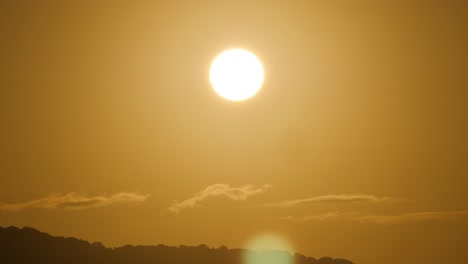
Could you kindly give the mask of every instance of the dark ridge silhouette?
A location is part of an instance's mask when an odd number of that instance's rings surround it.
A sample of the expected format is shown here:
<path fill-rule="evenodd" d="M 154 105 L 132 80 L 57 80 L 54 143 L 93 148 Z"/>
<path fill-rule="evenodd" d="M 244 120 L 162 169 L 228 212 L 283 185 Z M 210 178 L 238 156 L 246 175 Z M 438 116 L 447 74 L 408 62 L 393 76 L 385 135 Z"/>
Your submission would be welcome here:
<path fill-rule="evenodd" d="M 28 263 L 45 263 L 49 264 L 62 263 L 72 264 L 76 263 L 97 264 L 106 264 L 110 263 L 121 264 L 143 264 L 147 263 L 170 264 L 242 264 L 245 253 L 256 259 L 256 263 L 267 264 L 279 263 L 279 259 L 292 256 L 287 251 L 268 251 L 260 253 L 243 249 L 229 249 L 223 245 L 216 249 L 210 248 L 203 244 L 198 246 L 181 246 L 177 247 L 164 245 L 150 246 L 137 246 L 127 245 L 122 247 L 108 248 L 99 242 L 90 243 L 84 240 L 73 238 L 56 237 L 29 227 L 19 228 L 11 226 L 7 228 L 0 227 L 0 263 L 7 264 L 13 263 L 17 264 Z M 353 262 L 343 259 L 335 259 L 328 257 L 317 259 L 299 254 L 294 254 L 294 264 L 353 264 Z"/>

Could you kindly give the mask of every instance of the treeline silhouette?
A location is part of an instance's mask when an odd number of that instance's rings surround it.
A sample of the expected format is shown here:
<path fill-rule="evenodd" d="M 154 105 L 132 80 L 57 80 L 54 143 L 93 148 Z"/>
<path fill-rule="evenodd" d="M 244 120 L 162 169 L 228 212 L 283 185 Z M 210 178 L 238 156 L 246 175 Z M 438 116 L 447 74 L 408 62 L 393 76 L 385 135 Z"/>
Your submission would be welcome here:
<path fill-rule="evenodd" d="M 243 264 L 245 253 L 258 260 L 254 263 L 269 264 L 280 263 L 280 259 L 291 256 L 288 251 L 267 251 L 260 253 L 243 249 L 229 249 L 224 246 L 217 248 L 210 248 L 205 245 L 193 246 L 180 246 L 176 247 L 164 245 L 150 246 L 137 246 L 127 245 L 122 247 L 108 248 L 99 242 L 90 243 L 84 240 L 73 238 L 56 237 L 29 227 L 20 229 L 14 226 L 5 228 L 0 227 L 0 263 L 7 264 L 13 263 L 17 264 L 30 263 L 45 263 L 49 264 L 62 263 L 72 264 L 76 263 L 97 264 L 144 264 L 148 263 L 167 264 Z M 293 256 L 294 264 L 353 264 L 353 262 L 343 259 L 335 259 L 328 257 L 317 259 L 297 254 Z"/>

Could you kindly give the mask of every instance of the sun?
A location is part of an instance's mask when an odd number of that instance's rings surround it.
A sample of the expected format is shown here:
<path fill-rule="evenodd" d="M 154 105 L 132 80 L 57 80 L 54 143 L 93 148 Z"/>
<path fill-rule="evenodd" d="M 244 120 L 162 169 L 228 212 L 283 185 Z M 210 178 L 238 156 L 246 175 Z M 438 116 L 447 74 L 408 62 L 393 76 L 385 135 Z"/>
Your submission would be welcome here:
<path fill-rule="evenodd" d="M 263 66 L 259 59 L 252 53 L 246 50 L 240 49 L 230 49 L 217 56 L 213 62 L 210 69 L 210 81 L 215 91 L 224 98 L 234 101 L 240 101 L 245 100 L 255 95 L 260 89 L 264 80 L 264 71 Z"/>

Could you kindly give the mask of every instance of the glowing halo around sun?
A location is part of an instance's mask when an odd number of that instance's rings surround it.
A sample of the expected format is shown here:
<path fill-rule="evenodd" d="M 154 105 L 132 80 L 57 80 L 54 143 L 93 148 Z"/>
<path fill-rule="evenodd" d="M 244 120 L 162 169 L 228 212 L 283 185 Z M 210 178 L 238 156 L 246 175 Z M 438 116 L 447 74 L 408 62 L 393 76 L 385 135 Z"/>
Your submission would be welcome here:
<path fill-rule="evenodd" d="M 221 54 L 216 57 L 211 66 L 209 75 L 211 84 L 215 91 L 221 96 L 226 99 L 234 101 L 240 101 L 245 100 L 255 95 L 260 89 L 264 80 L 264 70 L 261 62 L 256 56 L 247 50 L 239 49 L 231 49 L 221 53 Z"/>

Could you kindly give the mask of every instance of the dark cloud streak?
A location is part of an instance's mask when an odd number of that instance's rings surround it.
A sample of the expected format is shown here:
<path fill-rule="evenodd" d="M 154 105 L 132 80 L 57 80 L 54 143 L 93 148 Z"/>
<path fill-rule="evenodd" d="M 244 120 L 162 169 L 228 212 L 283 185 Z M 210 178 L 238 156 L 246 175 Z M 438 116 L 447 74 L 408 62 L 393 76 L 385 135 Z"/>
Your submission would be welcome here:
<path fill-rule="evenodd" d="M 65 195 L 53 194 L 43 198 L 22 203 L 4 203 L 0 202 L 0 210 L 7 211 L 18 211 L 31 208 L 48 209 L 63 209 L 80 210 L 122 204 L 133 204 L 131 205 L 139 204 L 145 201 L 149 196 L 148 194 L 144 195 L 128 192 L 123 192 L 108 196 L 103 196 L 105 195 L 91 197 L 81 194 L 72 192 Z"/>

